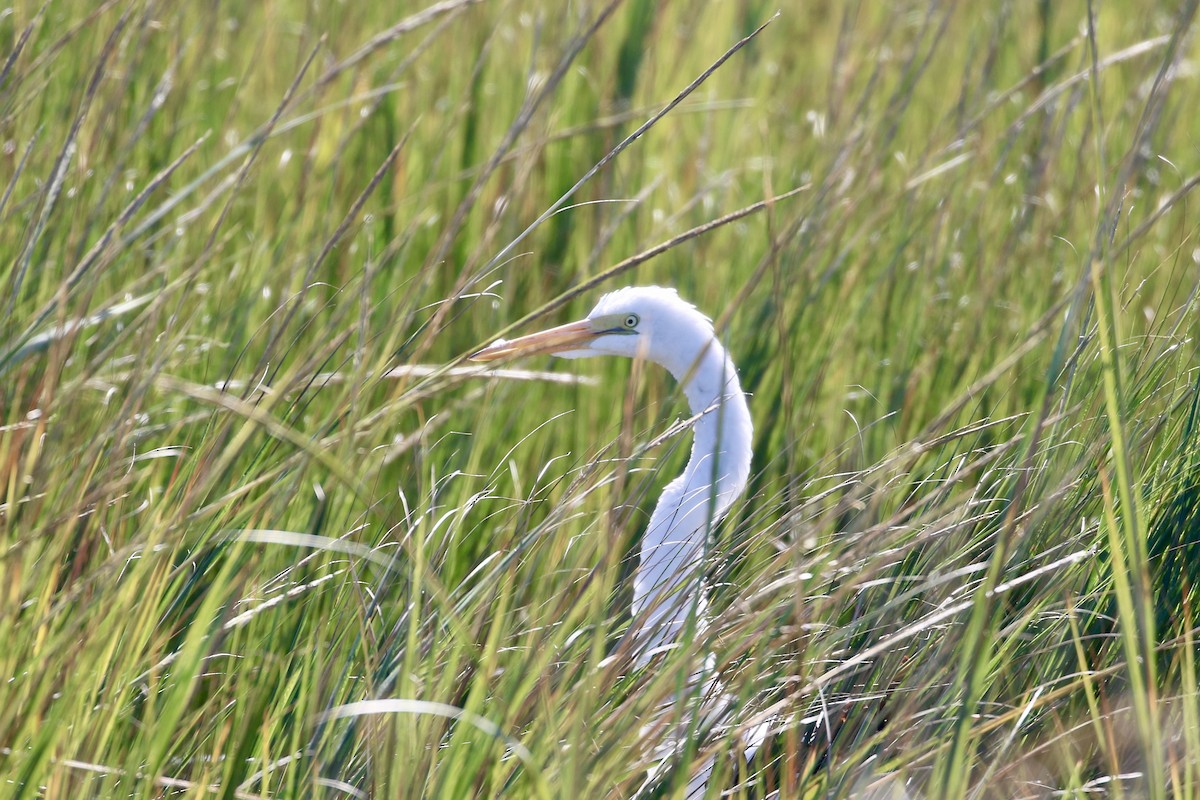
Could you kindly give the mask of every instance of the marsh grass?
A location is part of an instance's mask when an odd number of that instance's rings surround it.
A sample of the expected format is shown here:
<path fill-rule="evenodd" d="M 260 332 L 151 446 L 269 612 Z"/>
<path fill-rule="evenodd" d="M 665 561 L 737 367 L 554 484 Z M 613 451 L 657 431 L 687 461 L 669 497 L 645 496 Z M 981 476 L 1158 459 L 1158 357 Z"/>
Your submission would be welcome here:
<path fill-rule="evenodd" d="M 379 4 L 110 2 L 19 3 L 0 18 L 0 611 L 0 784 L 10 797 L 629 797 L 642 788 L 656 741 L 643 724 L 685 686 L 697 657 L 713 652 L 733 701 L 711 730 L 695 725 L 686 754 L 649 796 L 679 796 L 689 767 L 715 753 L 721 782 L 735 796 L 993 798 L 1070 796 L 1195 797 L 1200 791 L 1193 560 L 1200 531 L 1198 318 L 1196 3 L 815 4 L 782 12 L 762 3 L 519 4 L 456 0 L 398 9 Z M 687 455 L 683 408 L 665 376 L 623 363 L 530 364 L 486 376 L 461 359 L 503 331 L 584 312 L 604 288 L 668 283 L 713 315 L 753 397 L 755 476 L 711 548 L 714 624 L 639 674 L 625 644 L 630 556 L 659 489 Z M 741 764 L 732 731 L 768 720 L 776 731 L 760 758 Z"/>

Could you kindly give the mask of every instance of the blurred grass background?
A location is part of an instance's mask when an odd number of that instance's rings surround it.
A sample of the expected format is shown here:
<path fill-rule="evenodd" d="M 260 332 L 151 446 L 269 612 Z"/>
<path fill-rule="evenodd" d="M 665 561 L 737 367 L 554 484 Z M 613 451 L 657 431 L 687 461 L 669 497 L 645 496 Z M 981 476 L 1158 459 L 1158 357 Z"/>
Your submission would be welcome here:
<path fill-rule="evenodd" d="M 614 147 L 777 9 L 763 2 L 674 2 L 208 3 L 65 0 L 0 9 L 0 792 L 9 797 L 627 797 L 641 788 L 654 749 L 641 725 L 709 651 L 739 702 L 724 725 L 772 719 L 780 732 L 757 764 L 737 765 L 733 735 L 696 735 L 695 764 L 712 752 L 734 797 L 1197 797 L 1200 787 L 1192 574 L 1200 533 L 1197 217 L 1191 192 L 1200 181 L 1195 2 L 815 2 L 791 6 L 525 238 L 520 234 Z M 673 247 L 602 284 L 668 284 L 713 316 L 742 373 L 756 422 L 754 479 L 713 549 L 714 626 L 640 675 L 620 648 L 630 551 L 662 484 L 682 466 L 687 435 L 646 448 L 685 409 L 664 374 L 611 362 L 519 365 L 555 371 L 487 378 L 452 365 L 514 321 L 554 304 L 542 324 L 586 313 L 599 291 L 579 289 L 610 266 L 720 216 L 802 187 L 795 196 Z M 678 796 L 689 764 L 650 794 Z"/>

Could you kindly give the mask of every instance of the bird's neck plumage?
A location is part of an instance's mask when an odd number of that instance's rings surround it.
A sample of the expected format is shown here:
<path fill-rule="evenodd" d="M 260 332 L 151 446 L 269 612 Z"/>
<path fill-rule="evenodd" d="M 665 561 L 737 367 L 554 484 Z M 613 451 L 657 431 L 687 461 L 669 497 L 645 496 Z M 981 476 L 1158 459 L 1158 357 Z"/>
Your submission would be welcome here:
<path fill-rule="evenodd" d="M 746 399 L 729 355 L 714 336 L 700 355 L 663 364 L 681 384 L 693 414 L 701 415 L 693 426 L 694 439 L 690 458 L 683 474 L 666 486 L 643 537 L 639 565 L 635 581 L 633 613 L 644 620 L 636 655 L 643 664 L 662 646 L 676 641 L 686 624 L 693 607 L 702 625 L 706 605 L 702 582 L 704 549 L 709 534 L 745 487 L 750 467 L 752 424 Z"/>

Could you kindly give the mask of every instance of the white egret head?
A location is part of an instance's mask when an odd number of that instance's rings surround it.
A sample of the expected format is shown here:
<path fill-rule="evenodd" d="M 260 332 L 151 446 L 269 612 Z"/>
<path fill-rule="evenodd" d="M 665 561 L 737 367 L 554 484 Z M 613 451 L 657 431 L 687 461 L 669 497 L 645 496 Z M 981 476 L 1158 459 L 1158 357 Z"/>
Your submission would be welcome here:
<path fill-rule="evenodd" d="M 489 361 L 505 357 L 544 353 L 566 358 L 578 358 L 602 355 L 640 357 L 662 365 L 678 378 L 694 365 L 714 340 L 713 323 L 692 305 L 681 299 L 674 289 L 653 286 L 624 288 L 604 295 L 584 319 L 511 340 L 500 340 L 472 355 L 472 360 Z"/>

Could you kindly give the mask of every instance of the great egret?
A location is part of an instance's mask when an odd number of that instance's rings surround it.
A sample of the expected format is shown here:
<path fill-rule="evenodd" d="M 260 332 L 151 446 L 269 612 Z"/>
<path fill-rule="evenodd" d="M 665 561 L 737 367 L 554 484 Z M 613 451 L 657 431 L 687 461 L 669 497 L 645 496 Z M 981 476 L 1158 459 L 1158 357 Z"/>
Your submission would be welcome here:
<path fill-rule="evenodd" d="M 665 488 L 642 538 L 639 564 L 634 577 L 633 616 L 642 621 L 634 654 L 638 664 L 643 666 L 660 650 L 676 641 L 694 607 L 699 626 L 704 626 L 706 605 L 702 576 L 704 547 L 709 533 L 745 488 L 751 464 L 752 420 L 732 359 L 716 337 L 712 321 L 668 287 L 627 287 L 604 295 L 585 319 L 512 340 L 500 340 L 470 356 L 476 362 L 544 352 L 565 358 L 611 355 L 642 358 L 665 367 L 679 383 L 696 418 L 692 451 L 684 472 Z M 688 796 L 703 790 L 712 767 L 711 758 L 689 785 Z M 692 678 L 703 685 L 710 701 L 720 692 L 715 676 L 697 673 Z"/>

